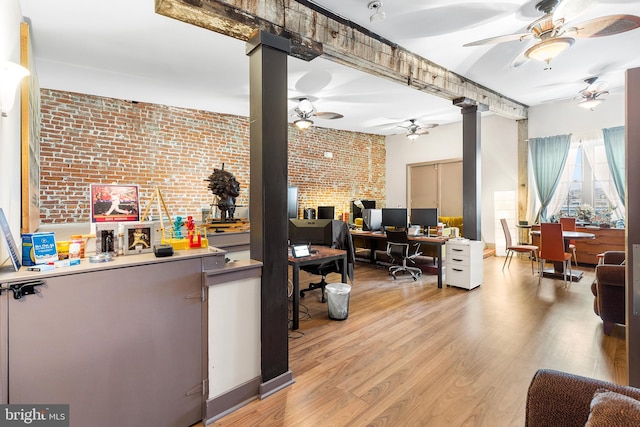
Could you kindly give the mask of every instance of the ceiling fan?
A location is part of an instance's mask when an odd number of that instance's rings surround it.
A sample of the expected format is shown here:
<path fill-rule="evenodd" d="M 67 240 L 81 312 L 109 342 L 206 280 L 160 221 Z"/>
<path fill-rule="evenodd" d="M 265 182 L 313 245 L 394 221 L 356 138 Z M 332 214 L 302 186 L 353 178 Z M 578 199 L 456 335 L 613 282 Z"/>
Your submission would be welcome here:
<path fill-rule="evenodd" d="M 311 119 L 312 116 L 320 119 L 333 120 L 345 117 L 341 114 L 333 112 L 318 112 L 308 97 L 303 97 L 295 99 L 298 101 L 298 105 L 296 106 L 292 115 L 295 118 L 294 125 L 301 130 L 305 130 L 315 123 Z"/>
<path fill-rule="evenodd" d="M 430 129 L 439 126 L 436 124 L 431 124 L 423 125 L 417 122 L 417 119 L 408 119 L 409 124 L 406 126 L 399 125 L 407 130 L 406 137 L 412 141 L 414 141 L 420 137 L 418 136 L 429 134 L 428 129 Z"/>
<path fill-rule="evenodd" d="M 596 106 L 606 100 L 600 97 L 609 93 L 609 91 L 605 90 L 607 86 L 607 82 L 601 81 L 597 81 L 599 77 L 592 77 L 584 80 L 587 86 L 578 93 L 580 94 L 573 99 L 579 100 L 578 106 L 593 110 Z"/>
<path fill-rule="evenodd" d="M 577 23 L 570 27 L 564 27 L 573 17 L 583 12 L 597 1 L 595 0 L 543 0 L 536 4 L 536 9 L 545 14 L 540 18 L 534 21 L 526 28 L 528 32 L 498 36 L 467 43 L 464 47 L 499 43 L 518 40 L 535 39 L 535 43 L 529 47 L 512 61 L 511 66 L 516 67 L 520 66 L 532 59 L 548 63 L 563 51 L 572 46 L 575 41 L 574 37 L 583 38 L 590 38 L 608 36 L 636 29 L 640 26 L 640 17 L 633 15 L 608 15 Z"/>

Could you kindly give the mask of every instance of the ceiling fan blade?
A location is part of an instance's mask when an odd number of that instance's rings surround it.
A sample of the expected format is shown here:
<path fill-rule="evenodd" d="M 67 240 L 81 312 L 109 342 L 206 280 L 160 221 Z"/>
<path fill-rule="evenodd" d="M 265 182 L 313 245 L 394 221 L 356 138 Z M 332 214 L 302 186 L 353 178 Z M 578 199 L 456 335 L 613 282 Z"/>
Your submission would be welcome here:
<path fill-rule="evenodd" d="M 576 24 L 576 26 L 564 31 L 574 37 L 592 38 L 613 35 L 629 31 L 640 27 L 640 17 L 633 15 L 610 15 L 589 20 Z"/>
<path fill-rule="evenodd" d="M 529 38 L 533 35 L 530 33 L 522 33 L 518 34 L 514 34 L 498 36 L 480 40 L 464 44 L 463 47 L 477 46 L 481 45 L 494 44 L 511 41 L 517 41 L 515 40 L 521 41 Z"/>
<path fill-rule="evenodd" d="M 330 120 L 343 118 L 344 116 L 341 114 L 333 112 L 316 112 L 314 116 L 319 118 L 320 119 Z"/>
<path fill-rule="evenodd" d="M 429 134 L 429 133 L 428 129 L 422 128 L 420 128 L 413 133 L 419 135 L 424 135 Z"/>
<path fill-rule="evenodd" d="M 529 62 L 529 57 L 525 56 L 524 51 L 517 56 L 517 57 L 512 60 L 511 65 L 510 63 L 511 68 L 516 68 L 521 66 Z"/>
<path fill-rule="evenodd" d="M 592 93 L 599 92 L 603 91 L 607 86 L 607 82 L 603 81 L 598 81 L 588 86 L 586 90 Z"/>
<path fill-rule="evenodd" d="M 566 23 L 586 10 L 596 3 L 596 0 L 563 0 L 565 1 L 560 1 L 553 11 L 553 19 L 552 19 L 554 23 L 560 20 L 564 20 Z"/>

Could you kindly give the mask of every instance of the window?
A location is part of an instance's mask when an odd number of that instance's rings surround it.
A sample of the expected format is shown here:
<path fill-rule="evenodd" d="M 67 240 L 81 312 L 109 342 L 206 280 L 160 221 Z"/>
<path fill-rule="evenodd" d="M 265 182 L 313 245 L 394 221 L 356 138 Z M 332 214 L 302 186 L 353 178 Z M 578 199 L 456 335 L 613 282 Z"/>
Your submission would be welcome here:
<path fill-rule="evenodd" d="M 596 138 L 572 139 L 566 166 L 548 210 L 553 219 L 563 216 L 578 217 L 579 206 L 587 204 L 593 208 L 593 214 L 589 222 L 611 222 L 622 217 L 621 206 L 609 170 L 602 135 Z"/>

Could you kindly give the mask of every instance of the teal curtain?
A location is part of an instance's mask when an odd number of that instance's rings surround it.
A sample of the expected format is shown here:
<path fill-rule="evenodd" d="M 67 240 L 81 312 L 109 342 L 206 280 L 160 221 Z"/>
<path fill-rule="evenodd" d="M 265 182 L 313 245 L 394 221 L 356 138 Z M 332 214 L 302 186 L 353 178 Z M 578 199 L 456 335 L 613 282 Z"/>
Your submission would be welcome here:
<path fill-rule="evenodd" d="M 570 134 L 540 138 L 533 138 L 529 139 L 529 147 L 531 155 L 532 165 L 538 196 L 542 205 L 536 216 L 536 222 L 547 222 L 547 208 L 557 187 L 567 160 L 570 146 Z"/>
<path fill-rule="evenodd" d="M 615 187 L 624 207 L 625 203 L 625 143 L 624 126 L 603 129 L 605 151 L 609 168 Z"/>

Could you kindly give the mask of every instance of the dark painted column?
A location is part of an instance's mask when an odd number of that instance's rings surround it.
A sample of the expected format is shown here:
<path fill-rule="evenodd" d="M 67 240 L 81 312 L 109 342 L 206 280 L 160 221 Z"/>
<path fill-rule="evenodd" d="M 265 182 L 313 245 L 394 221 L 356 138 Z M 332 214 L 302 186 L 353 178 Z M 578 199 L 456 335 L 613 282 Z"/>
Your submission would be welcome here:
<path fill-rule="evenodd" d="M 480 130 L 481 118 L 481 111 L 485 111 L 486 107 L 482 105 L 478 106 L 475 101 L 465 98 L 453 100 L 454 105 L 462 107 L 463 123 L 463 215 L 464 237 L 475 240 L 481 241 L 481 134 Z"/>
<path fill-rule="evenodd" d="M 288 366 L 288 344 L 287 247 L 288 226 L 287 209 L 287 134 L 288 130 L 287 109 L 287 58 L 291 48 L 290 40 L 264 32 L 256 32 L 245 46 L 250 59 L 250 247 L 252 258 L 263 262 L 261 293 L 261 358 L 262 384 L 260 394 L 264 396 L 292 382 L 292 376 Z"/>
<path fill-rule="evenodd" d="M 640 387 L 640 269 L 640 201 L 640 170 L 637 166 L 640 156 L 640 68 L 635 68 L 626 71 L 626 105 L 625 138 L 626 160 L 625 159 L 626 187 L 626 233 L 627 267 L 626 288 L 627 296 L 626 313 L 626 338 L 627 350 L 628 384 L 635 387 Z"/>

